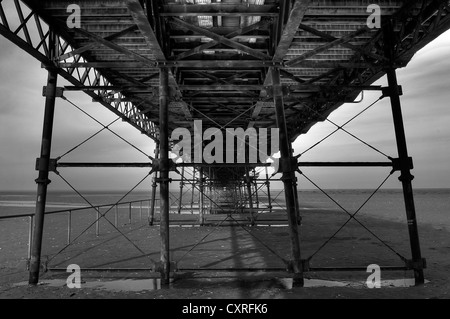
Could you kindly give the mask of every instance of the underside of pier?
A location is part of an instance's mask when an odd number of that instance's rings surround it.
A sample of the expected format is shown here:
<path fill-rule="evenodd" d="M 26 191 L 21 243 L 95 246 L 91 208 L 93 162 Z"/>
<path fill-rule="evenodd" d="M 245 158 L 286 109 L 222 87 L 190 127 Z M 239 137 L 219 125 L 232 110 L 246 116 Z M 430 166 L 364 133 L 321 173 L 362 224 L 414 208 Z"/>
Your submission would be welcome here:
<path fill-rule="evenodd" d="M 298 177 L 305 178 L 315 185 L 302 171 L 303 167 L 387 167 L 390 175 L 398 173 L 403 188 L 412 258 L 400 257 L 402 264 L 399 268 L 413 271 L 417 286 L 424 282 L 425 261 L 421 254 L 412 187 L 412 160 L 408 154 L 400 101 L 402 90 L 397 82 L 396 69 L 406 67 L 416 52 L 450 28 L 450 1 L 281 0 L 110 0 L 106 1 L 68 0 L 13 0 L 0 2 L 0 33 L 41 62 L 48 72 L 48 82 L 42 91 L 46 99 L 42 149 L 35 168 L 39 171 L 36 213 L 32 216 L 33 226 L 30 254 L 30 284 L 36 284 L 39 280 L 47 189 L 50 172 L 62 176 L 65 169 L 142 167 L 154 177 L 148 205 L 150 227 L 159 227 L 160 260 L 149 267 L 160 274 L 166 284 L 178 267 L 171 258 L 171 225 L 198 225 L 202 227 L 239 226 L 247 231 L 262 224 L 284 227 L 289 235 L 286 239 L 289 255 L 282 268 L 293 276 L 295 285 L 302 286 L 314 254 L 307 258 L 303 255 L 301 201 L 298 197 Z M 69 163 L 50 154 L 55 104 L 68 91 L 83 92 L 148 137 L 157 147 L 146 163 Z M 300 162 L 301 154 L 295 154 L 292 143 L 317 123 L 326 121 L 331 113 L 346 103 L 352 103 L 366 91 L 378 91 L 381 98 L 390 98 L 398 153 L 382 162 L 357 162 L 350 153 L 348 162 Z M 106 213 L 88 202 L 98 221 L 121 203 L 114 203 Z M 272 184 L 276 182 L 283 186 L 282 200 L 277 202 Z M 373 84 L 385 75 L 388 80 L 387 88 Z M 262 247 L 275 254 L 280 253 L 261 239 Z M 71 84 L 59 88 L 57 81 L 60 76 Z M 355 213 L 343 210 L 349 219 L 359 222 Z M 186 252 L 195 250 L 208 234 Z M 123 236 L 119 226 L 110 224 Z M 350 270 L 356 267 L 344 266 L 340 270 Z M 343 126 L 336 125 L 338 130 L 347 132 Z"/>

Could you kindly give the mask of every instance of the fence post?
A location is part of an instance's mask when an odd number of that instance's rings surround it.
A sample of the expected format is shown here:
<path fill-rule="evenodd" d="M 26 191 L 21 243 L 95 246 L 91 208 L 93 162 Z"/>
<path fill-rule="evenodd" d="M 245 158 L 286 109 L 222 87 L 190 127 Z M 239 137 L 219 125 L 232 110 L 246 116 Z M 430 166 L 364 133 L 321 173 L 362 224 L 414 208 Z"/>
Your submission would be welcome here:
<path fill-rule="evenodd" d="M 96 223 L 96 235 L 98 238 L 100 231 L 100 208 L 96 208 L 97 214 L 96 213 L 97 218 Z"/>
<path fill-rule="evenodd" d="M 193 174 L 191 188 L 192 186 L 191 203 L 191 215 L 195 214 L 194 213 L 194 200 L 195 188 L 196 182 L 195 184 L 196 169 L 194 166 L 193 170 Z"/>
<path fill-rule="evenodd" d="M 68 214 L 68 223 L 67 240 L 67 245 L 69 245 L 71 241 L 71 219 L 72 211 L 69 211 Z"/>
<path fill-rule="evenodd" d="M 272 213 L 272 203 L 270 187 L 270 180 L 267 165 L 265 168 L 266 180 L 267 192 L 268 200 L 268 204 L 269 212 Z"/>
<path fill-rule="evenodd" d="M 199 222 L 200 226 L 203 226 L 204 224 L 204 213 L 203 209 L 204 205 L 204 187 L 203 168 L 202 166 L 199 170 L 200 174 L 200 181 L 199 190 L 200 188 L 199 195 Z"/>
<path fill-rule="evenodd" d="M 132 222 L 132 203 L 129 203 L 129 224 L 133 223 Z"/>
<path fill-rule="evenodd" d="M 118 214 L 119 206 L 117 203 L 115 206 L 115 226 L 117 229 L 118 225 Z"/>
<path fill-rule="evenodd" d="M 29 219 L 29 231 L 28 248 L 28 262 L 30 261 L 31 255 L 32 243 L 33 233 L 32 235 L 33 229 L 33 224 L 34 220 L 33 216 L 30 216 Z M 28 269 L 29 271 L 30 266 L 28 263 Z"/>

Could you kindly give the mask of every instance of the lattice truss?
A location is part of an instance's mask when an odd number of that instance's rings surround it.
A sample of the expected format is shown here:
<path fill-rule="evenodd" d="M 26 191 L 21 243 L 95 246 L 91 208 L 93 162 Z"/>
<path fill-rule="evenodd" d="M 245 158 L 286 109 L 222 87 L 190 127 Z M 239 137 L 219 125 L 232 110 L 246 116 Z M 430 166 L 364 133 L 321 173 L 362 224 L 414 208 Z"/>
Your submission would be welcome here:
<path fill-rule="evenodd" d="M 65 64 L 74 65 L 88 62 L 81 54 L 86 48 L 77 51 L 63 36 L 57 36 L 57 57 L 51 57 L 49 47 L 49 26 L 36 11 L 31 9 L 22 1 L 14 0 L 16 12 L 5 12 L 4 6 L 7 1 L 0 1 L 0 31 L 7 38 L 41 62 L 45 66 L 58 66 L 58 73 L 76 87 L 83 91 L 112 112 L 128 122 L 134 127 L 151 138 L 156 140 L 157 129 L 154 123 L 150 121 L 142 108 L 143 101 L 130 101 L 128 97 L 114 88 L 114 84 L 111 83 L 101 70 L 91 67 L 64 67 Z M 112 39 L 121 35 L 121 33 L 109 38 Z M 94 86 L 99 90 L 88 90 Z M 134 27 L 124 31 L 128 32 L 135 29 Z"/>
<path fill-rule="evenodd" d="M 140 11 L 129 12 L 130 4 L 112 2 L 98 7 L 88 1 L 78 3 L 92 11 L 84 20 L 81 29 L 68 29 L 65 23 L 68 16 L 67 1 L 48 2 L 13 0 L 15 10 L 4 11 L 6 0 L 0 3 L 0 30 L 2 34 L 47 66 L 52 65 L 58 67 L 58 72 L 75 86 L 66 90 L 81 90 L 144 133 L 155 139 L 158 135 L 158 67 L 166 65 L 170 67 L 171 102 L 170 107 L 171 129 L 182 126 L 191 128 L 192 119 L 207 114 L 213 114 L 218 123 L 222 117 L 226 124 L 230 116 L 230 107 L 237 113 L 248 113 L 233 124 L 242 127 L 269 127 L 275 125 L 270 74 L 266 70 L 271 66 L 281 67 L 282 79 L 290 137 L 292 141 L 345 102 L 353 101 L 363 89 L 376 89 L 368 86 L 383 75 L 385 64 L 382 31 L 368 30 L 365 25 L 367 3 L 363 1 L 297 1 L 289 7 L 282 7 L 279 2 L 258 0 L 240 2 L 202 1 L 165 1 L 158 7 L 152 2 L 141 2 L 150 22 L 142 25 Z M 385 16 L 393 15 L 396 33 L 395 55 L 397 66 L 405 66 L 416 52 L 449 27 L 449 1 L 428 1 L 378 1 Z M 58 51 L 55 57 L 50 57 L 48 45 L 49 23 L 55 25 L 58 33 Z M 234 72 L 234 77 L 216 78 L 213 73 L 224 68 Z M 228 19 L 226 23 L 220 12 L 226 17 L 241 9 L 243 16 L 238 22 Z M 316 18 L 321 16 L 337 21 L 328 26 Z M 236 32 L 226 35 L 215 31 L 235 27 Z M 111 11 L 111 17 L 103 21 L 95 15 Z M 225 52 L 239 54 L 226 61 L 221 57 Z M 244 74 L 238 70 L 247 67 L 253 68 L 249 74 Z M 102 29 L 115 22 L 117 27 L 107 31 Z M 153 27 L 155 32 L 148 32 L 148 27 Z M 190 32 L 179 34 L 180 29 Z M 198 61 L 200 51 L 202 60 Z"/>

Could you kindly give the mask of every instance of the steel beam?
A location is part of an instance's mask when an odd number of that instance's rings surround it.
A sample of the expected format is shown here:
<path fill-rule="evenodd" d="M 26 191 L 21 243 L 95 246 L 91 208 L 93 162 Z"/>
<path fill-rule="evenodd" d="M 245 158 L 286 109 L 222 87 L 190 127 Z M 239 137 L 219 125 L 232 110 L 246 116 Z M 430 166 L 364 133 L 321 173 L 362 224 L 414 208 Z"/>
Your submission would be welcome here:
<path fill-rule="evenodd" d="M 109 48 L 125 55 L 135 61 L 141 62 L 150 67 L 155 67 L 156 65 L 155 61 L 153 61 L 135 52 L 115 43 L 111 41 L 106 40 L 103 38 L 93 33 L 83 29 L 79 28 L 74 28 L 73 31 L 81 35 L 87 37 L 91 41 L 105 46 Z"/>
<path fill-rule="evenodd" d="M 342 46 L 357 52 L 362 53 L 362 54 L 373 58 L 377 60 L 386 61 L 387 59 L 386 57 L 376 54 L 372 53 L 369 49 L 365 47 L 361 47 L 347 43 L 343 43 Z M 310 33 L 320 37 L 328 41 L 334 41 L 338 40 L 338 39 L 331 35 L 325 32 L 320 31 L 316 29 L 304 24 L 300 24 L 299 28 Z"/>
<path fill-rule="evenodd" d="M 212 169 L 212 167 L 209 167 L 208 170 L 208 188 L 209 194 L 208 192 L 209 202 L 209 214 L 212 214 L 213 200 L 213 189 L 212 184 L 214 180 Z"/>
<path fill-rule="evenodd" d="M 253 200 L 252 191 L 252 185 L 249 170 L 250 172 L 250 168 L 248 166 L 246 169 L 246 185 L 247 189 L 248 205 L 249 209 L 250 209 L 251 221 L 252 227 L 255 223 L 254 214 Z"/>
<path fill-rule="evenodd" d="M 178 214 L 181 214 L 182 205 L 183 191 L 184 183 L 184 179 L 185 167 L 182 167 L 181 178 L 180 185 L 179 202 L 178 210 Z"/>
<path fill-rule="evenodd" d="M 259 204 L 258 185 L 257 181 L 256 172 L 255 168 L 253 168 L 254 177 L 254 181 L 252 182 L 254 182 L 255 192 L 255 200 L 257 212 L 259 211 Z"/>
<path fill-rule="evenodd" d="M 386 71 L 389 88 L 389 92 L 393 117 L 401 175 L 399 179 L 402 184 L 405 205 L 406 211 L 412 256 L 412 261 L 415 266 L 414 271 L 415 282 L 416 286 L 424 284 L 424 274 L 425 262 L 422 258 L 417 222 L 414 198 L 412 184 L 414 177 L 411 173 L 412 166 L 408 151 L 399 91 L 396 71 L 394 67 L 389 67 Z M 393 24 L 391 21 L 384 30 L 385 44 L 385 52 L 387 57 L 393 62 L 395 58 L 394 47 L 395 42 L 393 30 Z"/>
<path fill-rule="evenodd" d="M 235 49 L 239 50 L 257 58 L 263 60 L 271 60 L 271 57 L 257 50 L 252 49 L 249 47 L 238 42 L 233 41 L 227 38 L 210 31 L 206 29 L 189 23 L 183 20 L 177 18 L 173 18 L 170 22 L 182 27 L 187 28 L 187 29 L 205 36 L 225 45 Z"/>
<path fill-rule="evenodd" d="M 46 45 L 49 38 L 42 30 L 42 18 L 40 15 L 42 11 L 38 2 L 33 1 L 33 4 L 27 1 L 27 5 L 34 10 L 34 20 L 36 21 L 37 33 L 40 37 L 40 41 L 37 46 L 21 38 L 19 34 L 10 29 L 8 24 L 0 24 L 0 34 L 4 36 L 13 43 L 46 66 L 53 66 L 58 56 L 50 58 L 50 45 Z M 156 139 L 154 135 L 154 124 L 149 121 L 136 121 L 128 117 L 129 111 L 128 103 L 123 102 L 110 104 L 101 100 L 98 95 L 91 91 L 84 91 L 92 98 L 100 101 L 103 106 L 118 116 L 125 119 L 129 119 L 129 124 L 131 125 L 154 140 Z M 68 68 L 68 70 L 60 68 L 57 70 L 59 75 L 63 77 L 75 86 L 84 86 L 86 78 L 83 74 L 87 75 L 90 73 Z M 58 33 L 62 34 L 63 38 L 59 37 L 58 40 L 61 43 L 73 43 L 74 39 L 66 31 L 65 24 L 63 28 L 58 29 Z M 105 77 L 98 72 L 98 70 L 93 70 L 100 78 L 103 81 L 109 82 Z M 64 54 L 70 47 L 65 45 L 59 53 Z M 132 105 L 133 112 L 130 114 L 136 113 L 136 106 Z M 40 53 L 39 47 L 44 47 L 44 53 Z M 60 24 L 56 24 L 51 27 L 60 27 Z M 146 63 L 139 63 L 141 68 Z M 0 0 L 0 8 L 3 4 Z M 33 19 L 28 20 L 30 24 Z M 88 75 L 88 80 L 91 78 Z"/>
<path fill-rule="evenodd" d="M 193 177 L 191 188 L 192 186 L 191 193 L 191 214 L 194 214 L 194 208 L 193 210 L 194 203 L 195 187 L 195 179 L 196 171 L 196 167 L 193 167 L 193 172 L 192 179 Z"/>
<path fill-rule="evenodd" d="M 213 41 L 206 43 L 205 43 L 190 50 L 182 53 L 178 55 L 173 59 L 177 60 L 181 60 L 193 55 L 200 53 L 208 49 L 213 48 L 218 45 L 219 45 L 219 42 L 213 40 Z M 266 27 L 269 23 L 270 22 L 265 21 L 261 21 L 257 23 L 247 27 L 242 28 L 225 35 L 225 37 L 232 40 L 236 37 L 247 33 L 256 30 Z"/>
<path fill-rule="evenodd" d="M 152 162 L 132 163 L 84 163 L 63 162 L 55 164 L 55 167 L 60 168 L 149 168 L 153 166 Z M 298 167 L 393 167 L 393 162 L 298 162 Z M 176 163 L 176 167 L 205 167 L 220 168 L 225 167 L 229 168 L 246 167 L 271 167 L 272 163 L 260 163 L 256 164 L 234 163 L 210 164 L 192 163 Z"/>
<path fill-rule="evenodd" d="M 391 89 L 391 103 L 394 122 L 398 153 L 400 162 L 402 163 L 400 180 L 402 184 L 406 211 L 413 262 L 421 265 L 423 260 L 421 253 L 416 214 L 412 183 L 413 177 L 409 166 L 407 165 L 409 158 L 403 120 L 400 100 L 397 88 L 397 79 L 395 69 L 388 69 L 387 74 L 388 82 Z M 414 273 L 416 285 L 420 285 L 424 284 L 424 272 L 422 267 L 414 269 Z"/>
<path fill-rule="evenodd" d="M 268 172 L 268 168 L 266 165 L 265 169 L 266 179 L 267 194 L 268 198 L 268 204 L 269 212 L 272 213 L 272 202 L 271 195 L 270 184 L 270 180 Z"/>
<path fill-rule="evenodd" d="M 284 16 L 289 9 L 289 3 L 286 1 L 281 1 L 281 8 L 278 19 L 278 31 L 274 32 L 274 39 L 272 39 L 274 46 L 273 62 L 283 62 L 286 55 L 298 31 L 298 27 L 302 22 L 312 0 L 299 0 L 294 3 L 292 8 L 290 11 L 288 19 L 283 29 Z M 258 118 L 263 108 L 259 105 L 253 110 L 252 118 Z M 264 82 L 264 85 L 270 85 L 272 82 L 272 72 L 267 72 Z M 263 89 L 260 94 L 263 99 L 266 93 Z"/>
<path fill-rule="evenodd" d="M 46 208 L 47 190 L 48 185 L 51 181 L 49 179 L 49 172 L 51 149 L 56 96 L 57 86 L 57 80 L 58 74 L 55 68 L 49 66 L 48 73 L 44 119 L 43 130 L 41 145 L 41 151 L 38 168 L 39 172 L 38 179 L 36 179 L 37 186 L 37 196 L 35 214 L 34 218 L 32 247 L 31 252 L 29 278 L 29 284 L 34 285 L 38 285 L 40 272 L 42 244 L 44 224 L 44 217 Z M 50 37 L 50 49 L 52 57 L 56 57 L 56 36 L 52 31 Z"/>
<path fill-rule="evenodd" d="M 348 35 L 321 46 L 304 54 L 293 59 L 287 62 L 286 65 L 288 67 L 294 67 L 301 62 L 318 54 L 338 45 L 344 44 L 349 42 L 351 41 L 358 36 L 371 31 L 368 27 L 364 27 Z"/>
<path fill-rule="evenodd" d="M 399 157 L 401 175 L 399 178 L 402 184 L 405 205 L 408 224 L 408 228 L 413 261 L 414 263 L 421 266 L 414 269 L 415 285 L 420 285 L 424 284 L 424 280 L 423 261 L 421 253 L 419 236 L 418 231 L 414 198 L 412 186 L 412 181 L 414 178 L 411 174 L 411 168 L 408 164 L 410 159 L 408 154 L 406 138 L 404 127 L 403 118 L 397 80 L 396 72 L 394 68 L 387 68 L 387 75 L 388 83 L 390 90 L 390 96 L 397 146 Z M 386 34 L 391 32 L 386 30 Z M 391 35 L 386 35 L 388 39 Z"/>
<path fill-rule="evenodd" d="M 303 20 L 306 13 L 311 2 L 311 0 L 296 0 L 290 12 L 288 20 L 281 34 L 280 42 L 276 44 L 276 48 L 275 53 L 273 59 L 275 61 L 283 61 L 288 52 L 294 38 L 298 31 L 299 26 Z M 280 21 L 283 17 L 279 17 Z"/>
<path fill-rule="evenodd" d="M 199 223 L 202 227 L 204 224 L 204 169 L 205 168 L 201 167 L 199 169 L 199 176 L 200 174 L 199 183 Z"/>
<path fill-rule="evenodd" d="M 298 189 L 298 185 L 296 175 L 293 184 L 294 196 L 295 208 L 296 212 L 297 220 L 298 225 L 301 225 L 302 221 L 302 217 L 301 216 L 299 202 Z"/>
<path fill-rule="evenodd" d="M 149 221 L 149 225 L 152 226 L 154 225 L 155 205 L 156 200 L 157 180 L 158 176 L 158 172 L 159 171 L 155 170 L 153 180 L 152 186 L 151 203 Z M 155 159 L 159 159 L 160 153 L 160 146 L 158 141 L 155 146 Z"/>
<path fill-rule="evenodd" d="M 272 5 L 259 5 L 245 4 L 223 3 L 212 3 L 208 4 L 191 4 L 187 5 L 177 4 L 163 5 L 163 11 L 160 16 L 167 17 L 175 16 L 174 17 L 186 16 L 190 17 L 207 16 L 235 16 L 239 17 L 246 16 L 277 16 L 276 6 Z"/>
<path fill-rule="evenodd" d="M 280 131 L 280 150 L 281 156 L 280 161 L 285 162 L 283 176 L 283 180 L 288 217 L 291 244 L 292 266 L 292 270 L 294 273 L 294 285 L 302 287 L 304 286 L 303 268 L 301 257 L 299 234 L 294 191 L 295 173 L 296 167 L 292 167 L 291 158 L 292 160 L 292 148 L 290 142 L 286 120 L 280 74 L 278 69 L 272 68 L 271 70 L 273 83 L 275 110 L 276 108 L 277 126 Z"/>
<path fill-rule="evenodd" d="M 169 218 L 170 209 L 169 194 L 169 150 L 169 96 L 169 70 L 166 68 L 160 68 L 160 95 L 159 99 L 160 103 L 160 154 L 161 158 L 160 163 L 160 210 L 161 220 L 160 224 L 161 254 L 161 270 L 162 282 L 165 284 L 169 284 L 170 280 L 170 241 Z"/>

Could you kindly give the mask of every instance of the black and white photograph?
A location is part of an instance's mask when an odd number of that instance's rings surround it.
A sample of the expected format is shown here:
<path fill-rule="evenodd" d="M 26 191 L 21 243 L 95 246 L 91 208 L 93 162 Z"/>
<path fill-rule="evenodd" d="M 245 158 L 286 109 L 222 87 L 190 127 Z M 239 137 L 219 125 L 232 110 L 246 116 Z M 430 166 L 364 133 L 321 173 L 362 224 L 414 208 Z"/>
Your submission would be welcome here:
<path fill-rule="evenodd" d="M 171 318 L 279 317 L 280 312 L 301 308 L 300 300 L 335 300 L 450 299 L 450 0 L 78 0 L 0 0 L 0 300 L 35 300 L 138 299 Z"/>

